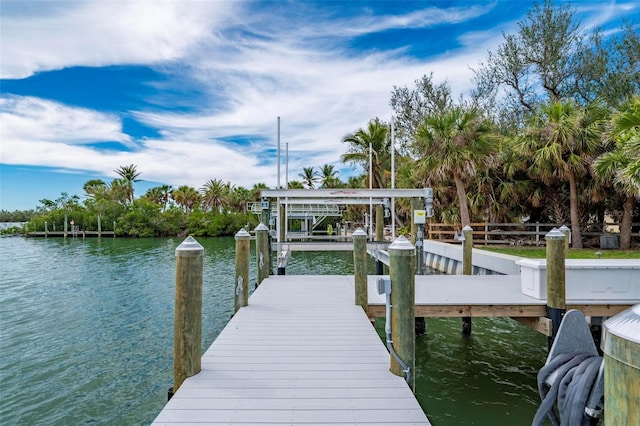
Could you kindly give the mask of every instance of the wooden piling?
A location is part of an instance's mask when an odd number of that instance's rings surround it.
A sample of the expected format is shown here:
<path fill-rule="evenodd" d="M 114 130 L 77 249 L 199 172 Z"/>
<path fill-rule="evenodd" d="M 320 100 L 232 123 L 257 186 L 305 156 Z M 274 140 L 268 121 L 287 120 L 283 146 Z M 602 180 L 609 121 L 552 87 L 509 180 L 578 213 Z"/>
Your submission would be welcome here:
<path fill-rule="evenodd" d="M 248 305 L 249 289 L 248 291 L 249 274 L 250 234 L 243 228 L 235 235 L 236 244 L 235 247 L 235 259 L 234 304 L 235 312 L 237 312 L 240 308 Z"/>
<path fill-rule="evenodd" d="M 255 229 L 256 235 L 256 256 L 258 273 L 257 274 L 257 288 L 265 278 L 268 278 L 270 269 L 269 258 L 270 253 L 269 246 L 269 230 L 264 223 L 260 223 Z"/>
<path fill-rule="evenodd" d="M 375 214 L 375 224 L 376 228 L 375 241 L 381 242 L 384 241 L 384 206 L 380 204 L 376 205 Z"/>
<path fill-rule="evenodd" d="M 547 317 L 551 319 L 552 323 L 552 334 L 549 338 L 548 344 L 550 348 L 557 334 L 562 318 L 566 311 L 565 269 L 565 234 L 555 228 L 545 235 L 546 245 L 546 268 L 547 290 Z"/>
<path fill-rule="evenodd" d="M 640 425 L 640 305 L 637 305 L 607 320 L 604 324 L 603 342 L 604 362 L 604 393 L 607 425 Z"/>
<path fill-rule="evenodd" d="M 411 376 L 410 384 L 411 389 L 415 389 L 415 325 L 414 321 L 415 311 L 415 248 L 405 237 L 399 236 L 388 248 L 390 258 L 391 300 L 391 335 L 394 349 L 400 358 L 410 368 Z M 400 376 L 404 376 L 402 368 L 392 355 L 390 361 L 390 369 L 393 374 Z"/>
<path fill-rule="evenodd" d="M 203 270 L 203 259 L 204 249 L 195 239 L 189 236 L 175 249 L 176 259 L 176 275 L 174 325 L 174 372 L 173 393 L 177 391 L 186 378 L 190 377 L 200 372 L 201 365 L 202 292 Z"/>
<path fill-rule="evenodd" d="M 473 275 L 472 251 L 473 247 L 473 230 L 468 224 L 462 229 L 463 243 L 463 275 Z M 472 321 L 471 317 L 462 317 L 462 333 L 467 336 L 471 335 L 472 327 Z"/>
<path fill-rule="evenodd" d="M 367 272 L 367 255 L 366 246 L 367 234 L 359 227 L 353 234 L 354 249 L 353 253 L 354 257 L 354 270 L 355 292 L 355 304 L 361 306 L 368 316 L 368 296 L 367 281 L 368 277 Z"/>

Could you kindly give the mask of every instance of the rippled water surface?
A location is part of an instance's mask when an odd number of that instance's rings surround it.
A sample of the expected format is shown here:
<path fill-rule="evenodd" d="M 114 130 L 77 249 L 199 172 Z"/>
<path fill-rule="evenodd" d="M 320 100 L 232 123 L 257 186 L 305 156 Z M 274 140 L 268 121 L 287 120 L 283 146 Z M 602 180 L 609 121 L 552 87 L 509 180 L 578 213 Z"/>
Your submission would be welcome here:
<path fill-rule="evenodd" d="M 181 239 L 28 239 L 13 237 L 0 239 L 0 342 L 1 358 L 0 423 L 8 425 L 149 424 L 165 404 L 167 390 L 172 381 L 173 310 L 175 271 L 175 249 Z M 471 338 L 460 336 L 460 319 L 427 319 L 427 334 L 417 339 L 417 396 L 434 425 L 529 425 L 536 408 L 535 374 L 545 358 L 545 339 L 507 318 L 475 319 Z M 233 276 L 234 242 L 232 238 L 199 239 L 205 250 L 203 297 L 203 351 L 207 348 L 225 325 L 233 310 Z M 352 273 L 352 255 L 347 253 L 295 253 L 287 269 L 287 274 L 329 274 Z M 383 334 L 383 321 L 377 321 L 376 328 Z"/>

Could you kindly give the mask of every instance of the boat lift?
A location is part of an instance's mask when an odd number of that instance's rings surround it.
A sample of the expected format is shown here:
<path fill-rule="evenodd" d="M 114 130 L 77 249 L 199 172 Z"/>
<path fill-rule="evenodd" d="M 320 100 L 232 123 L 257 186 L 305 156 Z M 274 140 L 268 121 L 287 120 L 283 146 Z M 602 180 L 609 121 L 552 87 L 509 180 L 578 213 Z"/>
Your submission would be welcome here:
<path fill-rule="evenodd" d="M 338 217 L 342 215 L 341 205 L 383 205 L 391 210 L 392 225 L 395 224 L 395 198 L 423 198 L 427 217 L 432 216 L 432 210 L 433 192 L 431 188 L 411 189 L 371 189 L 341 188 L 339 189 L 266 189 L 261 191 L 262 202 L 259 207 L 261 211 L 267 210 L 271 216 L 271 220 L 275 219 L 278 259 L 279 264 L 282 251 L 283 235 L 281 227 L 286 227 L 288 218 L 306 218 L 315 217 L 315 213 L 324 217 L 334 216 Z M 276 199 L 276 205 L 270 208 L 269 200 Z M 250 210 L 258 214 L 255 203 Z M 372 238 L 372 222 L 370 217 L 370 238 Z M 284 221 L 279 217 L 282 210 L 284 215 Z"/>

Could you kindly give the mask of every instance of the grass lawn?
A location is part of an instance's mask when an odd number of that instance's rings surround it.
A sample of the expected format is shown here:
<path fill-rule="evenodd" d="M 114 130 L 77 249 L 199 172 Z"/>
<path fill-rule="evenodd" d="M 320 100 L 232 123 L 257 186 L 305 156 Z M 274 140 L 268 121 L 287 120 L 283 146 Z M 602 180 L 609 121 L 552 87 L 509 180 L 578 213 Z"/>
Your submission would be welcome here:
<path fill-rule="evenodd" d="M 599 258 L 604 259 L 640 259 L 640 250 L 610 250 L 588 249 L 570 249 L 568 255 L 568 259 L 598 259 L 597 253 L 600 253 Z M 546 258 L 546 249 L 534 247 L 480 247 L 476 246 L 475 248 L 495 252 L 511 255 L 529 258 Z"/>

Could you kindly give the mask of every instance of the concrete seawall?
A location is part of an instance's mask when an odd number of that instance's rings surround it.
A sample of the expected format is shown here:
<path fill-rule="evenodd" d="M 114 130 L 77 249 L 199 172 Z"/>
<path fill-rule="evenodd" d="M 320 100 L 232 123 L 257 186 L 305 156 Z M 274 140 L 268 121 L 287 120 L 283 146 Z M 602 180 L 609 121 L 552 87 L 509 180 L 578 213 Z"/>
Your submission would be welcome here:
<path fill-rule="evenodd" d="M 461 244 L 452 244 L 429 240 L 424 241 L 425 260 L 426 266 L 444 273 L 453 275 L 462 273 L 462 248 Z M 473 249 L 472 255 L 473 261 L 473 275 L 520 275 L 520 266 L 515 263 L 522 258 L 515 256 L 495 253 L 478 249 Z"/>

